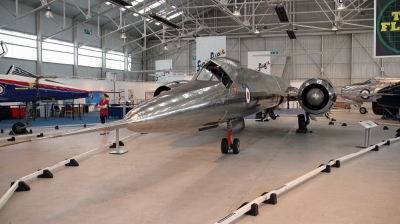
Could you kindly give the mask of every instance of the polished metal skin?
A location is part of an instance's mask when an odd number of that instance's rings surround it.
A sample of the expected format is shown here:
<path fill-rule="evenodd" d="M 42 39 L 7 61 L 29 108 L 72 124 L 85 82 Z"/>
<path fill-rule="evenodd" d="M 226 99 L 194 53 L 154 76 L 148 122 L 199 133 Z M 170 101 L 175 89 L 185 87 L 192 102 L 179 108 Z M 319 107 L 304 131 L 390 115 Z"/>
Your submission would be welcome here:
<path fill-rule="evenodd" d="M 329 112 L 336 99 L 333 86 L 329 81 L 322 79 L 310 79 L 305 82 L 300 90 L 290 86 L 282 78 L 261 73 L 256 71 L 241 67 L 240 62 L 227 58 L 212 58 L 192 80 L 185 84 L 172 86 L 169 91 L 164 91 L 159 95 L 139 105 L 128 113 L 123 120 L 109 123 L 64 134 L 68 135 L 103 130 L 111 130 L 125 127 L 132 131 L 144 133 L 177 131 L 189 129 L 201 129 L 236 120 L 269 108 L 273 108 L 288 100 L 300 100 L 302 106 L 308 114 L 319 114 Z M 165 86 L 159 87 L 165 89 Z"/>
<path fill-rule="evenodd" d="M 342 96 L 346 101 L 347 102 L 351 104 L 356 104 L 360 105 L 364 102 L 372 102 L 374 98 L 373 94 L 378 92 L 380 89 L 385 88 L 385 87 L 395 83 L 400 82 L 400 78 L 385 78 L 377 77 L 368 80 L 363 83 L 355 83 L 350 85 L 344 86 L 341 90 L 341 94 Z"/>

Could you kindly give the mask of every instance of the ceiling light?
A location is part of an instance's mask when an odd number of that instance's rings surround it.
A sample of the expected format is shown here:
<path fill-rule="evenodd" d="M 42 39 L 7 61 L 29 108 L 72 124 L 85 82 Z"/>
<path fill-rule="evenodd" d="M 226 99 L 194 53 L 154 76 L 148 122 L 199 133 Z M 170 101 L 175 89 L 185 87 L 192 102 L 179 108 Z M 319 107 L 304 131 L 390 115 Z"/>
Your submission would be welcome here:
<path fill-rule="evenodd" d="M 236 5 L 235 8 L 235 9 L 233 13 L 234 16 L 241 16 L 241 14 Z"/>
<path fill-rule="evenodd" d="M 167 43 L 165 43 L 165 45 L 163 49 L 164 51 L 168 51 Z"/>
<path fill-rule="evenodd" d="M 334 31 L 338 30 L 337 24 L 335 22 L 331 25 L 333 25 L 332 28 L 333 32 Z"/>
<path fill-rule="evenodd" d="M 343 2 L 343 0 L 339 0 L 338 3 L 339 3 L 337 8 L 338 10 L 342 10 L 346 9 L 346 7 Z"/>
<path fill-rule="evenodd" d="M 121 36 L 119 37 L 123 39 L 127 38 L 126 35 L 125 31 L 123 28 Z"/>
<path fill-rule="evenodd" d="M 259 34 L 260 32 L 258 29 L 257 25 L 255 28 L 254 34 Z"/>
<path fill-rule="evenodd" d="M 49 5 L 45 14 L 44 14 L 46 18 L 53 18 L 53 12 L 52 14 L 51 9 Z"/>

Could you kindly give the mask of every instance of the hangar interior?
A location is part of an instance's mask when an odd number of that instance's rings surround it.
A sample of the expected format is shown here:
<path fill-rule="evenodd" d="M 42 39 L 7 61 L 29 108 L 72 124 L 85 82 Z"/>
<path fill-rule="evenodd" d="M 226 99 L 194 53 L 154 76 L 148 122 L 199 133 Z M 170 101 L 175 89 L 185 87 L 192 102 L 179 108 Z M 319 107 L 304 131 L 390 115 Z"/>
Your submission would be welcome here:
<path fill-rule="evenodd" d="M 55 75 L 65 83 L 93 91 L 115 91 L 122 88 L 134 88 L 136 100 L 146 100 L 146 95 L 164 83 L 155 81 L 156 61 L 170 59 L 174 73 L 190 79 L 196 72 L 196 41 L 203 37 L 226 36 L 226 57 L 238 60 L 243 67 L 248 67 L 248 51 L 270 51 L 278 53 L 271 56 L 271 75 L 287 77 L 292 81 L 302 81 L 311 78 L 324 78 L 330 80 L 338 91 L 344 86 L 376 77 L 399 78 L 399 58 L 374 58 L 374 0 L 368 0 L 203 0 L 199 1 L 185 0 L 115 0 L 111 1 L 95 0 L 80 1 L 68 0 L 3 0 L 0 5 L 0 40 L 8 46 L 8 52 L 0 61 L 0 73 L 5 74 L 10 66 L 15 65 L 40 76 Z M 51 167 L 68 158 L 83 154 L 78 161 L 80 166 L 55 169 L 53 179 L 37 179 L 26 182 L 32 189 L 28 192 L 16 192 L 0 209 L 0 223 L 215 223 L 223 220 L 244 203 L 251 201 L 265 192 L 275 190 L 330 160 L 357 152 L 366 139 L 366 129 L 357 122 L 370 119 L 380 125 L 372 130 L 371 145 L 394 137 L 399 126 L 397 120 L 384 120 L 372 113 L 360 115 L 358 110 L 334 109 L 331 114 L 336 120 L 332 125 L 327 118 L 318 117 L 318 122 L 311 122 L 309 133 L 295 134 L 297 124 L 296 113 L 283 114 L 276 120 L 268 122 L 255 122 L 254 118 L 246 119 L 246 130 L 237 133 L 242 142 L 240 155 L 220 155 L 220 138 L 226 131 L 223 126 L 211 130 L 148 134 L 134 133 L 121 128 L 121 138 L 128 153 L 121 155 L 110 155 L 109 144 L 115 141 L 115 134 L 101 136 L 97 133 L 13 144 L 9 144 L 8 128 L 1 134 L 0 163 L 0 195 L 6 194 L 11 182 L 45 167 Z M 322 173 L 295 187 L 277 199 L 279 204 L 260 206 L 258 216 L 244 215 L 233 223 L 375 223 L 379 222 L 394 223 L 400 220 L 397 202 L 399 198 L 399 143 L 394 141 L 390 144 L 345 162 L 339 170 L 334 168 L 330 174 Z M 66 127 L 56 132 L 51 120 L 47 126 L 34 128 L 34 134 L 28 135 L 22 142 L 42 132 L 49 135 L 77 127 Z M 277 8 L 283 7 L 288 18 L 281 21 Z M 300 54 L 287 60 L 286 54 Z"/>

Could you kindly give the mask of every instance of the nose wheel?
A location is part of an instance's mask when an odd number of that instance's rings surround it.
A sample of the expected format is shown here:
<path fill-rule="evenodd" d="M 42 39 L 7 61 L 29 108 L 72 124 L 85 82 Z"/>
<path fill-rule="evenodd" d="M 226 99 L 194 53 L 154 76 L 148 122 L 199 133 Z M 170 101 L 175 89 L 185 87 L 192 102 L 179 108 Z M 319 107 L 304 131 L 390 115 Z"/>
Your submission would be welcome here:
<path fill-rule="evenodd" d="M 231 149 L 233 154 L 239 154 L 240 150 L 240 140 L 237 138 L 233 139 L 233 142 L 232 139 L 232 130 L 230 122 L 227 122 L 227 138 L 223 138 L 221 142 L 221 150 L 222 154 L 227 154 Z"/>

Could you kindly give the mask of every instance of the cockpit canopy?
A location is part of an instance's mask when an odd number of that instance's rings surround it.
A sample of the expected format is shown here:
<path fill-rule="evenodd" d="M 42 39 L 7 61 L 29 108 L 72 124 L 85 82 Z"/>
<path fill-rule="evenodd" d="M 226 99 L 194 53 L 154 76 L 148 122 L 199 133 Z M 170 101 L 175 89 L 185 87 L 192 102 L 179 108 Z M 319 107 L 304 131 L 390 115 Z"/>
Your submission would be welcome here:
<path fill-rule="evenodd" d="M 213 61 L 209 61 L 202 69 L 198 74 L 196 78 L 196 80 L 201 81 L 210 81 L 221 82 L 225 87 L 229 88 L 233 81 L 232 80 L 230 76 L 225 72 L 223 68 L 214 62 Z"/>

